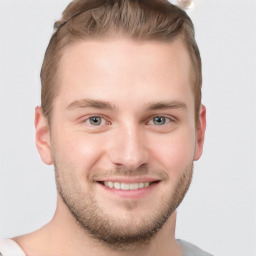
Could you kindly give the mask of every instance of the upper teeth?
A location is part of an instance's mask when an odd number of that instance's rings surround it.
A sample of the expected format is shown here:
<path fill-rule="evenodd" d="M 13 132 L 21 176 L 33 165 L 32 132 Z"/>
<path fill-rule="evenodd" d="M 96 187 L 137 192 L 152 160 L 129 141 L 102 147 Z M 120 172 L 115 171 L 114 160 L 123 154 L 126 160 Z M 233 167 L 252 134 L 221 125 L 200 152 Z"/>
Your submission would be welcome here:
<path fill-rule="evenodd" d="M 148 187 L 150 183 L 149 182 L 139 183 L 123 183 L 107 181 L 103 183 L 105 184 L 104 185 L 110 188 L 112 188 L 124 190 L 135 190 L 141 188 Z"/>

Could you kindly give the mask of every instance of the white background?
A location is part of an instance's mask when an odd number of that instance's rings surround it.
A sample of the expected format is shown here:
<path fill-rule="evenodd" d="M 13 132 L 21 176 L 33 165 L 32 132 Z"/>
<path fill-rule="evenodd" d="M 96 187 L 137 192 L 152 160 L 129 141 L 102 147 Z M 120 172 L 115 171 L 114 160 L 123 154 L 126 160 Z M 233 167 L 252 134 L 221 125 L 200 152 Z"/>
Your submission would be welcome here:
<path fill-rule="evenodd" d="M 255 179 L 256 165 L 256 74 L 256 0 L 195 0 L 194 9 L 188 12 L 195 24 L 197 41 L 201 52 L 203 64 L 203 102 L 207 107 L 208 121 L 204 154 L 201 160 L 196 163 L 193 183 L 190 190 L 178 211 L 177 237 L 192 242 L 217 256 L 227 256 L 256 255 L 256 183 Z M 33 122 L 35 106 L 40 104 L 40 86 L 39 73 L 44 53 L 52 31 L 53 22 L 60 17 L 62 11 L 69 1 L 44 0 L 22 1 L 0 0 L 0 237 L 10 237 L 33 231 L 48 222 L 54 213 L 56 196 L 53 168 L 42 164 L 35 148 Z"/>

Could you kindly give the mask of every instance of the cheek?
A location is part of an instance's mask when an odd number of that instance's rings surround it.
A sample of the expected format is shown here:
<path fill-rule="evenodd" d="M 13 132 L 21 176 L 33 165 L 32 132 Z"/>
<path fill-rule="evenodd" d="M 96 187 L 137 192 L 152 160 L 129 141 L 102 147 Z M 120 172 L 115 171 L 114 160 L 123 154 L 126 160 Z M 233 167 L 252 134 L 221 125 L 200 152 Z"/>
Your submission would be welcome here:
<path fill-rule="evenodd" d="M 181 131 L 181 130 L 161 138 L 158 138 L 158 143 L 154 145 L 156 146 L 150 147 L 154 149 L 150 152 L 158 162 L 162 164 L 164 168 L 170 171 L 177 172 L 182 170 L 192 163 L 193 161 L 195 146 L 195 135 L 189 130 Z"/>
<path fill-rule="evenodd" d="M 92 135 L 86 136 L 86 134 L 82 134 L 77 132 L 66 131 L 62 130 L 62 134 L 58 133 L 59 134 L 54 136 L 55 140 L 53 143 L 54 147 L 54 158 L 60 162 L 63 166 L 63 163 L 70 168 L 82 171 L 90 169 L 98 160 L 102 154 L 102 139 Z"/>

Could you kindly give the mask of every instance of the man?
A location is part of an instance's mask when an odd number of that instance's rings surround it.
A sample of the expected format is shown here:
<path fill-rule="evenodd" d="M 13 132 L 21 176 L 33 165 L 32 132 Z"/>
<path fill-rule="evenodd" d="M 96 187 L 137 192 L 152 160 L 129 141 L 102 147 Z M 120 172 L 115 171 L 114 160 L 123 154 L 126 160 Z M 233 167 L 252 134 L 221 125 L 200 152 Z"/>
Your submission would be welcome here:
<path fill-rule="evenodd" d="M 206 109 L 201 103 L 201 64 L 200 55 L 194 37 L 193 25 L 186 13 L 164 0 L 78 0 L 72 2 L 63 13 L 62 19 L 55 24 L 56 30 L 51 39 L 46 52 L 41 72 L 42 91 L 41 106 L 35 109 L 36 144 L 42 161 L 49 165 L 54 164 L 58 195 L 56 212 L 52 220 L 42 228 L 30 234 L 0 241 L 0 250 L 3 255 L 35 255 L 39 256 L 56 255 L 99 255 L 148 255 L 173 256 L 210 255 L 185 241 L 175 239 L 176 209 L 184 197 L 190 185 L 193 171 L 193 161 L 198 160 L 202 154 L 206 121 Z"/>

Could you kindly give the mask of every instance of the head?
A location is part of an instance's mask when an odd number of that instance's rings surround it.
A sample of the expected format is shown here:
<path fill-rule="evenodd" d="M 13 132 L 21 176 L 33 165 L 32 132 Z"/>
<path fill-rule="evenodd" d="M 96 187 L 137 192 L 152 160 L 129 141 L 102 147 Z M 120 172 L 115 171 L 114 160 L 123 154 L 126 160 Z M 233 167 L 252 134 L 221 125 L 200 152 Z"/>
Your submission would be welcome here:
<path fill-rule="evenodd" d="M 178 7 L 171 4 L 166 0 L 149 0 L 145 1 L 141 0 L 75 0 L 70 3 L 63 13 L 61 20 L 57 21 L 54 26 L 56 30 L 51 39 L 47 49 L 41 71 L 41 83 L 42 87 L 41 96 L 41 105 L 44 114 L 50 123 L 51 117 L 52 103 L 58 92 L 60 85 L 57 78 L 58 72 L 58 65 L 65 48 L 75 42 L 83 40 L 94 39 L 113 38 L 123 36 L 138 41 L 148 41 L 171 42 L 178 38 L 182 41 L 189 55 L 192 67 L 192 78 L 191 84 L 194 96 L 195 110 L 195 121 L 198 121 L 201 99 L 202 72 L 201 67 L 201 60 L 199 50 L 195 38 L 193 23 L 186 13 Z"/>
<path fill-rule="evenodd" d="M 187 15 L 180 9 L 163 0 L 101 0 L 83 1 L 73 1 L 63 13 L 62 20 L 55 23 L 56 30 L 47 49 L 41 75 L 42 81 L 42 108 L 36 109 L 36 136 L 37 146 L 42 159 L 47 164 L 54 164 L 58 194 L 58 203 L 67 208 L 79 227 L 94 238 L 116 249 L 148 241 L 160 230 L 184 198 L 192 178 L 193 161 L 200 158 L 202 151 L 205 127 L 205 109 L 201 104 L 201 65 L 199 53 L 194 38 L 193 26 Z"/>

